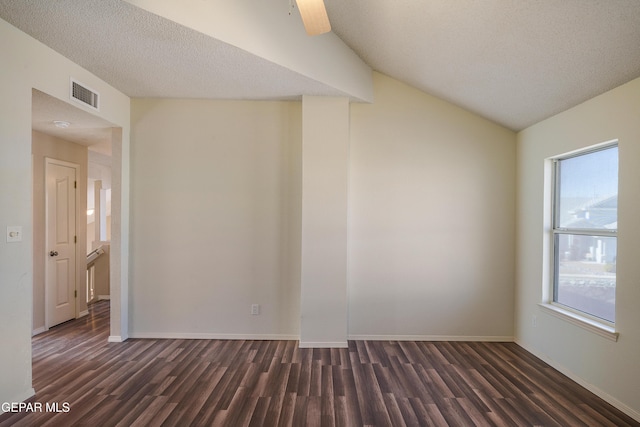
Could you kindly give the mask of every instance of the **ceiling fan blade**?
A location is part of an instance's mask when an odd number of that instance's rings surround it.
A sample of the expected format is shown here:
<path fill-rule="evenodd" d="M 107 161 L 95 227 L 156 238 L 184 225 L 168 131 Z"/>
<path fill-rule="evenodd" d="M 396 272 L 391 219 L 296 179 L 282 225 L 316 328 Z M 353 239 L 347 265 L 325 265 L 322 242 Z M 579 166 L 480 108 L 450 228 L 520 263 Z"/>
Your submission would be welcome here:
<path fill-rule="evenodd" d="M 307 34 L 312 36 L 322 34 L 330 31 L 331 27 L 323 0 L 296 0 L 302 19 Z"/>

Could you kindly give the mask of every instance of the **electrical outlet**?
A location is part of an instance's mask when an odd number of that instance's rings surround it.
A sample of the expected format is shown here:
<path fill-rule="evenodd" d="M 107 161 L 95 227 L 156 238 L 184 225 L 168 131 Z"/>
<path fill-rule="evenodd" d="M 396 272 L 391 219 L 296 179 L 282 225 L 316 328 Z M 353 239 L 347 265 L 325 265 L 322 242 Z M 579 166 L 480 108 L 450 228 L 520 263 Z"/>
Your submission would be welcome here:
<path fill-rule="evenodd" d="M 260 305 L 258 304 L 252 304 L 251 307 L 251 315 L 259 315 L 260 313 Z"/>
<path fill-rule="evenodd" d="M 536 328 L 537 326 L 537 317 L 538 316 L 534 315 L 532 317 L 532 327 Z"/>

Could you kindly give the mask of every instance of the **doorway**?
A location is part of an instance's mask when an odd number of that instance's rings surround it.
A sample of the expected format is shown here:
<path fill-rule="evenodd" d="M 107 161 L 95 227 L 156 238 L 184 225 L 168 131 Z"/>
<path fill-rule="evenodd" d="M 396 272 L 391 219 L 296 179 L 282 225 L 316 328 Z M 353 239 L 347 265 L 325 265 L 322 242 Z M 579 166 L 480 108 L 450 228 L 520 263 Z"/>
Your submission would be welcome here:
<path fill-rule="evenodd" d="M 86 280 L 87 276 L 87 254 L 92 251 L 87 236 L 88 211 L 87 192 L 92 159 L 95 154 L 110 160 L 112 143 L 121 144 L 122 131 L 103 119 L 33 88 L 32 93 L 33 224 L 33 321 L 32 336 L 43 332 L 71 313 L 73 319 L 88 315 Z M 75 267 L 70 259 L 63 260 L 60 250 L 52 247 L 47 236 L 47 197 L 45 193 L 47 158 L 58 164 L 75 164 L 76 168 L 75 182 L 76 188 L 75 213 L 75 231 L 72 235 L 75 247 Z M 71 289 L 73 294 L 56 285 L 66 274 L 73 284 L 67 290 Z M 55 319 L 51 313 L 58 311 L 53 302 L 67 311 Z M 116 300 L 111 311 L 120 312 L 120 301 Z M 113 237 L 119 238 L 120 230 L 116 229 Z M 120 206 L 116 203 L 116 217 Z"/>

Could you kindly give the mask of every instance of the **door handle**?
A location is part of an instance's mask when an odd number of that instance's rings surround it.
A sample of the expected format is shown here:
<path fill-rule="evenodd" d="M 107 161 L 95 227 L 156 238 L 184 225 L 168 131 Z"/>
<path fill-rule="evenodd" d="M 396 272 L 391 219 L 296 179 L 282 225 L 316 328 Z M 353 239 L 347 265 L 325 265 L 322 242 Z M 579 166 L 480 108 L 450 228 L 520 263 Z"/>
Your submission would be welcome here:
<path fill-rule="evenodd" d="M 51 257 L 58 256 L 58 252 L 57 251 L 53 251 L 53 250 L 49 252 L 49 254 Z"/>

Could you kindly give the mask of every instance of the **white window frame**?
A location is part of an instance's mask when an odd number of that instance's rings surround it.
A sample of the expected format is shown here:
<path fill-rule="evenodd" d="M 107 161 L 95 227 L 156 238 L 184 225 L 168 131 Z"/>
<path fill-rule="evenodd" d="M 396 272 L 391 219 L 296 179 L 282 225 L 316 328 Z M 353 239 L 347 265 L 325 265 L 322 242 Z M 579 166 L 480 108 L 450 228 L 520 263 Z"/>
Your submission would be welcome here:
<path fill-rule="evenodd" d="M 615 323 L 603 319 L 554 301 L 556 293 L 556 285 L 558 266 L 556 262 L 557 244 L 557 236 L 562 234 L 610 237 L 617 238 L 617 230 L 589 229 L 576 229 L 559 227 L 559 204 L 560 192 L 558 187 L 560 183 L 558 178 L 561 161 L 586 155 L 618 146 L 618 140 L 613 140 L 596 146 L 558 156 L 550 159 L 552 164 L 550 212 L 551 218 L 549 232 L 549 273 L 548 288 L 545 297 L 540 305 L 546 312 L 587 330 L 595 333 L 613 341 L 617 341 L 619 334 L 615 328 Z"/>

